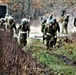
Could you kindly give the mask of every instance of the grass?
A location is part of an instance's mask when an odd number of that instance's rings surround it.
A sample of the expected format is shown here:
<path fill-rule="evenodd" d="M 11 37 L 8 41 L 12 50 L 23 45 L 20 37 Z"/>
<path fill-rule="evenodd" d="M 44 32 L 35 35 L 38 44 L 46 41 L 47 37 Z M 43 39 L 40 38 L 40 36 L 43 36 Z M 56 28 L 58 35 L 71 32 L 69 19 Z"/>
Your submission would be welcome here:
<path fill-rule="evenodd" d="M 32 46 L 33 47 L 29 49 L 33 51 L 32 57 L 33 55 L 33 58 L 35 58 L 41 62 L 49 68 L 47 69 L 53 70 L 51 71 L 55 74 L 52 75 L 75 75 L 76 73 L 76 66 L 67 65 L 66 63 L 55 56 L 48 53 L 48 50 L 46 50 L 46 46 L 43 45 L 41 40 L 39 40 L 31 39 L 31 42 L 33 43 L 30 43 L 26 46 L 28 47 Z M 61 48 L 57 48 L 57 47 L 52 49 L 52 50 L 49 51 L 57 54 L 62 54 L 66 56 L 67 57 L 72 60 L 76 60 L 76 45 L 75 47 L 76 44 L 75 43 L 71 44 L 64 43 L 59 47 Z"/>
<path fill-rule="evenodd" d="M 67 43 L 68 44 L 64 43 L 60 48 L 56 48 L 54 49 L 54 53 L 58 54 L 62 54 L 66 56 L 67 57 L 72 60 L 76 60 L 76 45 L 75 47 L 76 43 L 69 44 Z"/>
<path fill-rule="evenodd" d="M 62 73 L 65 75 L 75 75 L 76 73 L 76 67 L 75 67 L 68 65 L 61 60 L 56 57 L 45 52 L 34 52 L 32 56 L 35 58 L 36 58 L 41 62 L 47 66 L 49 67 L 47 68 L 54 70 L 52 71 L 59 73 L 57 74 Z"/>

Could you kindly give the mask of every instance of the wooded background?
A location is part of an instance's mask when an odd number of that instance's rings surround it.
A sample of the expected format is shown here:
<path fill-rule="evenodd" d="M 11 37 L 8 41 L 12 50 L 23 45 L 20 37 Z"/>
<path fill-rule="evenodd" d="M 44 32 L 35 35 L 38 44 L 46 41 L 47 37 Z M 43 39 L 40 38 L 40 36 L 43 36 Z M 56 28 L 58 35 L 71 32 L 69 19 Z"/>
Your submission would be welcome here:
<path fill-rule="evenodd" d="M 72 15 L 73 16 L 75 12 L 74 12 L 76 8 L 75 9 L 76 4 L 76 0 L 0 0 L 0 4 L 7 4 L 8 6 L 8 13 L 14 17 L 15 19 L 19 19 L 23 17 L 27 17 L 31 16 L 33 19 L 37 19 L 38 16 L 42 16 L 44 14 L 54 12 L 56 16 L 57 14 L 59 16 L 61 11 L 65 9 L 69 12 L 70 11 Z"/>

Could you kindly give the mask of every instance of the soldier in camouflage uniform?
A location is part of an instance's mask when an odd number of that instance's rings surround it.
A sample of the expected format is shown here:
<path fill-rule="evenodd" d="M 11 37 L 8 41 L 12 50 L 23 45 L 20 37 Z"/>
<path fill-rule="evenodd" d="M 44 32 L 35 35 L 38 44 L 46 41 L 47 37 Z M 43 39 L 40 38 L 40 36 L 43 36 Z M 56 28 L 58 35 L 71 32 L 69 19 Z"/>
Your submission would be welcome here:
<path fill-rule="evenodd" d="M 24 20 L 25 21 L 22 21 L 20 26 L 19 26 L 18 30 L 20 33 L 20 44 L 23 44 L 23 46 L 26 46 L 27 42 L 27 33 L 29 38 L 30 28 L 28 21 Z"/>
<path fill-rule="evenodd" d="M 9 21 L 10 27 L 9 26 L 11 34 L 14 35 L 14 29 L 17 34 L 17 30 L 15 21 L 12 17 Z"/>
<path fill-rule="evenodd" d="M 66 34 L 68 33 L 68 27 L 67 29 L 69 20 L 69 14 L 67 14 L 63 21 L 62 26 L 62 33 L 64 33 L 64 29 Z"/>
<path fill-rule="evenodd" d="M 46 45 L 48 50 L 50 47 L 53 47 L 53 39 L 54 41 L 53 33 L 53 29 L 54 31 L 53 26 L 53 22 L 49 22 L 51 23 L 47 26 L 46 26 L 45 30 L 46 36 Z"/>
<path fill-rule="evenodd" d="M 57 30 L 59 34 L 60 33 L 60 29 L 59 24 L 55 18 L 54 20 L 54 29 L 53 27 L 54 31 L 53 34 L 54 32 L 54 39 L 53 44 L 55 47 L 57 40 Z"/>
<path fill-rule="evenodd" d="M 42 25 L 41 31 L 43 34 L 43 45 L 46 39 L 46 30 L 45 30 L 47 27 L 47 25 L 48 27 L 50 22 L 53 18 L 53 14 L 51 14 L 48 18 L 44 17 L 41 17 L 42 22 L 41 27 Z"/>
<path fill-rule="evenodd" d="M 47 49 L 51 48 L 52 47 L 56 44 L 57 40 L 57 31 L 60 32 L 60 28 L 58 22 L 57 23 L 56 19 L 54 19 L 50 22 L 49 26 L 47 26 L 45 30 L 46 34 L 46 41 Z"/>
<path fill-rule="evenodd" d="M 62 10 L 62 11 L 59 22 L 62 23 L 63 23 L 64 18 L 66 10 Z"/>

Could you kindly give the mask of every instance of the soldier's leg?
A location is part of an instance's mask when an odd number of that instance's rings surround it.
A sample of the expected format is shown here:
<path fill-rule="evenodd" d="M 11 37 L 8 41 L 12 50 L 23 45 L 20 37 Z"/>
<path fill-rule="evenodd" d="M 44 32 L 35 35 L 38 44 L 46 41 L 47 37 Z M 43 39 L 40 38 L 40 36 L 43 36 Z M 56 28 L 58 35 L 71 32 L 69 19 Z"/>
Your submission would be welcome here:
<path fill-rule="evenodd" d="M 27 33 L 25 33 L 23 34 L 24 38 L 24 46 L 26 46 L 27 42 Z"/>
<path fill-rule="evenodd" d="M 50 38 L 50 48 L 54 47 L 53 46 L 53 44 L 54 40 L 52 39 L 54 39 L 52 35 Z"/>
<path fill-rule="evenodd" d="M 54 40 L 53 45 L 55 46 L 57 41 L 57 37 L 54 37 Z"/>
<path fill-rule="evenodd" d="M 65 33 L 68 34 L 68 29 L 66 25 L 65 29 Z"/>
<path fill-rule="evenodd" d="M 46 40 L 46 44 L 48 50 L 49 48 L 49 40 Z"/>
<path fill-rule="evenodd" d="M 46 36 L 46 44 L 48 50 L 49 48 L 49 42 L 50 44 L 49 36 Z"/>
<path fill-rule="evenodd" d="M 65 30 L 64 24 L 63 22 L 62 25 L 62 33 L 64 33 L 64 28 Z"/>
<path fill-rule="evenodd" d="M 5 23 L 5 28 L 3 29 L 7 30 L 7 23 Z"/>
<path fill-rule="evenodd" d="M 45 38 L 44 40 L 44 34 L 43 37 L 43 45 L 44 43 Z"/>
<path fill-rule="evenodd" d="M 44 34 L 43 36 L 43 44 L 45 44 L 46 40 L 46 38 Z"/>
<path fill-rule="evenodd" d="M 22 46 L 23 48 L 24 44 L 24 34 L 22 32 L 20 39 L 20 46 Z"/>
<path fill-rule="evenodd" d="M 53 46 L 53 41 L 50 41 L 50 48 L 54 47 Z"/>

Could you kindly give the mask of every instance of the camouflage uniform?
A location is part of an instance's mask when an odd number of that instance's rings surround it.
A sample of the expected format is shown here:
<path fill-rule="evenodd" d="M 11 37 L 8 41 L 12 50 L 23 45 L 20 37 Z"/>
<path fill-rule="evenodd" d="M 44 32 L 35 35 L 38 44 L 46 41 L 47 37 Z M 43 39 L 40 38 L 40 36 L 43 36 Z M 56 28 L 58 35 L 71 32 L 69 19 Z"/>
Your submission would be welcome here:
<path fill-rule="evenodd" d="M 54 28 L 53 30 L 53 22 L 52 22 L 45 28 L 46 36 L 46 45 L 48 50 L 50 47 L 53 47 L 53 42 L 54 38 L 53 34 L 54 36 L 53 32 Z"/>
<path fill-rule="evenodd" d="M 68 33 L 68 32 L 67 28 L 69 20 L 69 13 L 64 19 L 63 23 L 62 24 L 62 33 L 64 33 L 64 29 L 66 34 Z"/>
<path fill-rule="evenodd" d="M 18 31 L 19 31 L 23 32 L 19 34 L 21 35 L 20 38 L 20 43 L 24 45 L 25 47 L 27 43 L 27 30 L 28 32 L 28 36 L 29 38 L 30 27 L 31 26 L 29 26 L 27 21 L 23 21 L 25 22 L 21 22 L 23 23 L 19 26 Z"/>
<path fill-rule="evenodd" d="M 16 31 L 17 34 L 17 28 L 16 28 L 16 24 L 14 19 L 11 19 L 9 20 L 10 27 L 9 28 L 10 28 L 10 31 L 12 35 L 14 35 L 14 30 Z M 13 29 L 15 29 L 13 30 Z"/>
<path fill-rule="evenodd" d="M 46 34 L 46 42 L 47 48 L 53 47 L 56 43 L 57 41 L 57 31 L 60 32 L 60 28 L 58 22 L 57 23 L 56 19 L 54 19 L 50 22 L 49 26 L 47 26 L 45 30 Z"/>
<path fill-rule="evenodd" d="M 59 24 L 56 20 L 55 18 L 54 21 L 54 28 L 53 26 L 54 32 L 53 31 L 54 35 L 54 39 L 53 44 L 55 47 L 55 45 L 57 41 L 57 30 L 60 34 L 60 29 Z"/>
<path fill-rule="evenodd" d="M 42 21 L 41 27 L 42 25 L 41 31 L 43 34 L 43 45 L 45 40 L 46 40 L 46 30 L 45 30 L 48 26 L 53 17 L 53 14 L 51 14 L 48 18 L 44 17 L 41 19 Z"/>
<path fill-rule="evenodd" d="M 61 16 L 59 22 L 62 23 L 63 23 L 64 17 L 66 10 L 62 10 Z"/>

